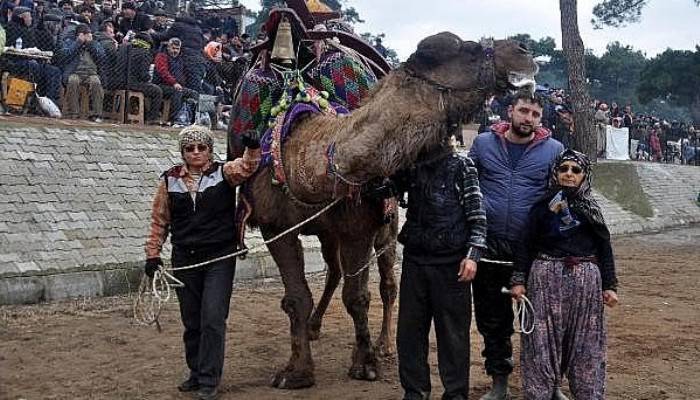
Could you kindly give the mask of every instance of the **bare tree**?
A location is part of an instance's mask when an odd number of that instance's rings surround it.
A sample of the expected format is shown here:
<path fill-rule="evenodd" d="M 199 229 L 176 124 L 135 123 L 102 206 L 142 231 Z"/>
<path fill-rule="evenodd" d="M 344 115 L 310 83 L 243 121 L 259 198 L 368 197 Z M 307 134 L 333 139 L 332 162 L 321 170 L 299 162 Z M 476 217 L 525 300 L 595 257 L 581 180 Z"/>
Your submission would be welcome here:
<path fill-rule="evenodd" d="M 577 0 L 560 0 L 560 9 L 563 51 L 568 64 L 568 77 L 569 87 L 574 114 L 575 133 L 574 142 L 574 148 L 589 156 L 591 160 L 596 160 L 596 150 L 597 138 L 594 128 L 590 97 L 588 91 L 585 69 L 584 54 L 585 48 L 578 28 L 577 5 Z"/>

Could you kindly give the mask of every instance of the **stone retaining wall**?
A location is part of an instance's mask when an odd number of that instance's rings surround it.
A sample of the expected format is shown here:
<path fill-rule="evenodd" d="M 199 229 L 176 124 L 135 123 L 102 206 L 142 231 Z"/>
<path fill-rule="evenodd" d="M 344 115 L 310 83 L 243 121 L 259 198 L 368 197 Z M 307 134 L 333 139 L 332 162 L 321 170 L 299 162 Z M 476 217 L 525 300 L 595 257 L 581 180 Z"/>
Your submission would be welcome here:
<path fill-rule="evenodd" d="M 108 126 L 81 127 L 17 124 L 3 117 L 0 121 L 0 304 L 40 302 L 78 296 L 98 296 L 116 294 L 129 289 L 137 282 L 144 257 L 143 246 L 148 224 L 151 198 L 160 173 L 179 160 L 176 132 L 162 129 L 120 130 Z M 614 233 L 628 233 L 700 222 L 700 210 L 694 202 L 700 189 L 700 168 L 634 163 L 640 183 L 654 211 L 654 217 L 645 218 L 626 210 L 611 199 L 599 194 L 607 220 Z M 235 279 L 244 280 L 276 276 L 277 270 L 269 255 L 261 249 L 240 262 Z M 322 271 L 324 267 L 316 239 L 305 239 L 307 271 Z M 215 152 L 225 154 L 224 135 L 218 134 Z M 254 231 L 249 240 L 252 246 L 261 240 Z M 606 168 L 605 162 L 598 168 Z"/>

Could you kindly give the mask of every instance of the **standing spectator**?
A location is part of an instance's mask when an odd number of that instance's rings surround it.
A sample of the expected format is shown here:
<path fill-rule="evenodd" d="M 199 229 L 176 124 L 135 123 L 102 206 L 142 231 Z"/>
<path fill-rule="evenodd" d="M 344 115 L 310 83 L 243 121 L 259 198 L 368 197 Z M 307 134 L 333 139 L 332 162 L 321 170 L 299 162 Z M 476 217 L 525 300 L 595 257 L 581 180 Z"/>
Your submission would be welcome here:
<path fill-rule="evenodd" d="M 598 157 L 604 158 L 606 150 L 606 135 L 607 133 L 606 128 L 610 121 L 610 118 L 608 110 L 608 105 L 605 103 L 601 103 L 598 107 L 598 109 L 595 113 L 594 118 L 596 123 L 597 143 L 597 153 Z"/>
<path fill-rule="evenodd" d="M 26 59 L 9 56 L 4 56 L 8 59 L 7 64 L 7 70 L 13 74 L 29 78 L 36 83 L 39 95 L 48 97 L 57 104 L 58 103 L 61 81 L 61 70 L 55 66 L 48 63 L 40 63 L 35 60 Z M 13 9 L 12 19 L 8 25 L 6 35 L 6 41 L 7 45 L 14 46 L 18 39 L 21 38 L 23 48 L 28 48 L 39 47 L 36 38 L 36 30 L 32 26 L 32 19 L 31 10 L 27 8 L 18 6 Z"/>
<path fill-rule="evenodd" d="M 375 37 L 373 48 L 383 57 L 386 58 L 387 56 L 387 50 L 385 46 L 383 46 L 382 42 L 382 38 L 379 36 Z"/>
<path fill-rule="evenodd" d="M 156 9 L 154 12 L 154 24 L 152 29 L 156 32 L 164 32 L 168 29 L 167 22 L 167 16 L 166 12 L 162 9 Z"/>
<path fill-rule="evenodd" d="M 59 9 L 60 7 L 62 11 L 64 15 L 64 16 L 68 14 L 73 14 L 74 12 L 73 8 L 73 4 L 71 0 L 62 0 L 62 1 L 58 3 Z"/>
<path fill-rule="evenodd" d="M 236 21 L 233 17 L 229 15 L 224 22 L 223 27 L 223 33 L 227 34 L 229 37 L 236 36 L 240 33 L 239 32 L 238 25 Z"/>
<path fill-rule="evenodd" d="M 616 273 L 609 232 L 599 206 L 591 193 L 591 167 L 586 155 L 568 149 L 559 156 L 552 172 L 550 190 L 530 211 L 527 234 L 518 245 L 516 267 L 512 280 L 512 295 L 519 299 L 526 291 L 532 303 L 535 328 L 529 335 L 521 334 L 521 368 L 523 380 L 523 393 L 526 400 L 560 400 L 567 399 L 559 389 L 563 375 L 567 375 L 571 391 L 575 399 L 600 400 L 605 399 L 606 333 L 603 304 L 613 307 L 618 303 Z"/>
<path fill-rule="evenodd" d="M 659 136 L 659 128 L 653 128 L 650 133 L 649 138 L 649 144 L 651 151 L 652 160 L 656 162 L 661 161 L 662 157 L 662 149 Z"/>
<path fill-rule="evenodd" d="M 99 29 L 99 23 L 95 17 L 94 17 L 96 10 L 88 5 L 84 4 L 77 8 L 78 14 L 85 18 L 88 22 L 85 22 L 90 28 L 93 33 L 97 32 Z"/>
<path fill-rule="evenodd" d="M 96 122 L 101 122 L 103 107 L 104 92 L 99 74 L 105 55 L 104 51 L 100 43 L 94 41 L 89 26 L 82 24 L 76 28 L 76 38 L 72 41 L 65 44 L 61 53 L 61 57 L 63 72 L 63 81 L 66 86 L 66 101 L 68 110 L 63 110 L 68 118 L 75 118 L 79 115 L 80 85 L 87 85 L 89 89 L 89 95 L 92 101 L 92 113 L 91 118 Z"/>
<path fill-rule="evenodd" d="M 569 148 L 573 146 L 574 126 L 573 114 L 568 106 L 563 105 L 555 106 L 556 114 L 556 119 L 555 128 L 553 134 L 554 138 L 562 143 L 565 148 Z"/>
<path fill-rule="evenodd" d="M 397 338 L 399 373 L 401 384 L 405 392 L 403 399 L 428 399 L 431 391 L 430 372 L 428 360 L 430 324 L 434 322 L 438 356 L 438 367 L 444 389 L 443 400 L 466 400 L 469 396 L 469 379 L 471 304 L 470 282 L 477 273 L 477 263 L 486 246 L 486 217 L 483 209 L 477 171 L 472 160 L 455 154 L 451 145 L 445 145 L 421 155 L 414 166 L 403 178 L 399 176 L 397 180 L 400 192 L 408 191 L 408 204 L 407 219 L 398 238 L 404 246 Z"/>
<path fill-rule="evenodd" d="M 621 117 L 619 107 L 617 103 L 612 101 L 610 111 L 610 116 L 611 120 L 616 118 Z"/>
<path fill-rule="evenodd" d="M 174 37 L 180 39 L 182 44 L 181 52 L 185 65 L 185 71 L 187 80 L 186 87 L 198 92 L 202 92 L 202 81 L 206 72 L 205 63 L 202 53 L 203 46 L 203 38 L 202 31 L 194 18 L 186 16 L 176 18 L 174 23 L 166 32 L 162 39 L 164 41 Z"/>
<path fill-rule="evenodd" d="M 150 37 L 147 33 L 139 32 L 130 43 L 121 46 L 117 56 L 117 64 L 126 74 L 121 74 L 121 83 L 119 88 L 129 90 L 142 92 L 148 101 L 145 111 L 145 118 L 147 123 L 153 125 L 159 123 L 163 95 L 161 89 L 157 85 L 150 83 L 151 79 L 149 71 L 153 58 L 151 51 L 152 47 Z"/>
<path fill-rule="evenodd" d="M 171 38 L 168 42 L 166 50 L 157 54 L 155 58 L 155 72 L 153 82 L 159 85 L 163 93 L 164 98 L 169 98 L 171 102 L 170 115 L 166 116 L 169 121 L 173 121 L 178 112 L 180 111 L 184 101 L 188 99 L 197 100 L 198 96 L 197 92 L 184 87 L 185 77 L 185 67 L 183 59 L 180 55 L 181 45 L 181 41 L 177 38 Z"/>
<path fill-rule="evenodd" d="M 194 125 L 181 130 L 179 148 L 184 164 L 172 167 L 162 175 L 153 202 L 150 229 L 145 248 L 147 260 L 144 267 L 145 273 L 152 278 L 162 264 L 161 250 L 169 234 L 172 245 L 171 261 L 174 268 L 200 262 L 236 251 L 235 188 L 253 174 L 257 169 L 261 150 L 254 144 L 248 144 L 243 157 L 223 164 L 213 160 L 214 151 L 212 133 L 204 127 Z M 186 361 L 190 374 L 188 379 L 178 385 L 178 390 L 184 392 L 197 392 L 197 397 L 202 400 L 212 400 L 216 398 L 224 364 L 226 328 L 236 264 L 236 258 L 228 258 L 200 268 L 176 271 L 174 276 L 186 285 L 176 289 L 182 322 L 185 329 L 183 337 Z"/>
<path fill-rule="evenodd" d="M 631 109 L 631 105 L 626 105 L 623 110 L 623 120 L 622 127 L 628 128 L 631 130 L 633 126 L 634 116 Z"/>
<path fill-rule="evenodd" d="M 508 109 L 509 119 L 513 122 L 495 125 L 487 132 L 477 135 L 469 154 L 479 172 L 479 178 L 488 225 L 486 256 L 492 261 L 514 262 L 514 246 L 521 238 L 526 227 L 529 209 L 546 191 L 549 171 L 554 161 L 563 148 L 562 144 L 551 138 L 550 131 L 539 126 L 543 110 L 543 100 L 526 92 L 519 92 Z M 486 373 L 493 378 L 493 387 L 481 400 L 501 400 L 508 398 L 508 377 L 513 369 L 511 336 L 513 332 L 513 315 L 511 299 L 501 293 L 501 287 L 509 287 L 512 268 L 505 264 L 482 261 L 473 284 L 475 313 L 478 330 L 484 338 L 485 347 L 482 354 L 485 358 Z"/>
<path fill-rule="evenodd" d="M 122 4 L 122 13 L 116 18 L 117 28 L 117 38 L 120 42 L 130 31 L 134 33 L 144 31 L 146 26 L 146 20 L 151 20 L 145 15 L 137 12 L 135 4 L 131 2 L 126 2 Z"/>

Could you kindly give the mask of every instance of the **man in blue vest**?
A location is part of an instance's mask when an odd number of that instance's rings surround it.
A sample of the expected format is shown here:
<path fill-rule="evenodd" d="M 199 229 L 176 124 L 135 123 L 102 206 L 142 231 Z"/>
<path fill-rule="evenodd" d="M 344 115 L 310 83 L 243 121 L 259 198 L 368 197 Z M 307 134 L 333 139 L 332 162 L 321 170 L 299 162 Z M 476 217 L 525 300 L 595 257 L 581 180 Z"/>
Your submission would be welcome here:
<path fill-rule="evenodd" d="M 513 333 L 513 316 L 510 297 L 501 293 L 501 287 L 510 287 L 513 256 L 513 243 L 519 239 L 524 230 L 530 208 L 546 191 L 550 167 L 563 148 L 562 144 L 551 137 L 550 131 L 540 126 L 543 113 L 543 100 L 527 92 L 520 92 L 513 99 L 507 111 L 511 122 L 496 124 L 475 139 L 469 154 L 479 172 L 479 179 L 488 225 L 486 260 L 496 262 L 481 261 L 473 285 L 474 304 L 477 328 L 484 338 L 485 348 L 482 353 L 485 358 L 486 373 L 493 377 L 493 388 L 480 400 L 504 400 L 508 398 L 508 377 L 513 369 L 511 337 Z"/>

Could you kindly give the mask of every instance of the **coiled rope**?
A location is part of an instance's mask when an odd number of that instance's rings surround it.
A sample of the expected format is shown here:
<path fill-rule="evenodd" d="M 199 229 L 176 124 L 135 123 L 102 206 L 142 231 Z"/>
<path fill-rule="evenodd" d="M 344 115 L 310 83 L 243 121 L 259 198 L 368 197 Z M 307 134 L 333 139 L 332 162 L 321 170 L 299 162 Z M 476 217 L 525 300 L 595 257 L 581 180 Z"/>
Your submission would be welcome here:
<path fill-rule="evenodd" d="M 533 305 L 525 295 L 521 295 L 519 300 L 513 299 L 514 324 L 516 332 L 528 335 L 534 331 L 535 325 L 535 311 Z M 511 296 L 511 291 L 505 287 L 501 287 L 501 293 Z"/>
<path fill-rule="evenodd" d="M 251 248 L 247 248 L 202 262 L 175 268 L 167 269 L 161 266 L 155 271 L 152 279 L 143 274 L 138 292 L 134 302 L 133 310 L 134 320 L 141 325 L 155 325 L 160 333 L 161 327 L 159 318 L 163 304 L 170 300 L 172 293 L 172 287 L 185 287 L 184 283 L 174 277 L 171 272 L 199 268 L 217 262 L 239 256 L 267 245 L 298 229 L 317 218 L 344 199 L 344 197 L 339 197 L 308 218 L 275 236 Z"/>

